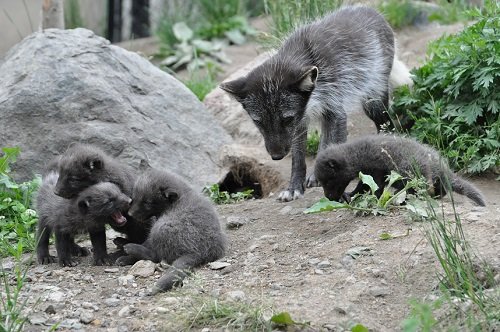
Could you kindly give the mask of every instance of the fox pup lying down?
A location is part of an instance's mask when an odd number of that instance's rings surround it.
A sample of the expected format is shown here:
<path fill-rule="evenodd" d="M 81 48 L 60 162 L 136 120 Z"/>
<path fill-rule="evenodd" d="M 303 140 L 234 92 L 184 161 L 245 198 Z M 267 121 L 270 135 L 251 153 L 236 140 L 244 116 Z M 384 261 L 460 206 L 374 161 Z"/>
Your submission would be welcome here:
<path fill-rule="evenodd" d="M 443 197 L 449 189 L 453 191 L 466 196 L 480 206 L 486 205 L 483 195 L 476 187 L 451 171 L 437 151 L 412 139 L 396 136 L 374 135 L 368 135 L 344 144 L 332 145 L 318 154 L 315 166 L 315 175 L 323 188 L 325 195 L 328 199 L 338 201 L 342 196 L 346 199 L 355 194 L 367 191 L 367 187 L 360 182 L 351 194 L 345 194 L 344 192 L 350 181 L 358 177 L 359 172 L 371 175 L 379 188 L 375 194 L 380 197 L 385 186 L 385 178 L 393 170 L 405 177 L 410 177 L 421 174 L 429 182 L 429 192 L 433 195 Z M 405 185 L 405 179 L 392 185 L 400 191 Z"/>

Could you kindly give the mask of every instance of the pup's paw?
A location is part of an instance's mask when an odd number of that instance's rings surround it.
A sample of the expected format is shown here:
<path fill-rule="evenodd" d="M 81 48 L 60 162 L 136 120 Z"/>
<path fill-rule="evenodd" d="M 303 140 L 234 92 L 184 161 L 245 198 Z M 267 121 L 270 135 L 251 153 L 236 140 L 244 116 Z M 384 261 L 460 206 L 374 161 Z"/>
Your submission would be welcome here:
<path fill-rule="evenodd" d="M 314 174 L 313 173 L 309 175 L 306 180 L 306 187 L 308 188 L 315 187 L 319 187 L 320 185 L 316 178 Z"/>

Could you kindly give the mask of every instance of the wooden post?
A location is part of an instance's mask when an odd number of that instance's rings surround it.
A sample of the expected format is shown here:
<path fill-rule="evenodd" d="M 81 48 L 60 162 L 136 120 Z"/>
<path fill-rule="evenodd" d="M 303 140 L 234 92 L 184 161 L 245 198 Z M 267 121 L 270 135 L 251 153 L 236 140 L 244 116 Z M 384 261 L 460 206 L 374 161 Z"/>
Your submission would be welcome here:
<path fill-rule="evenodd" d="M 42 29 L 52 28 L 65 29 L 64 18 L 64 0 L 42 0 Z"/>

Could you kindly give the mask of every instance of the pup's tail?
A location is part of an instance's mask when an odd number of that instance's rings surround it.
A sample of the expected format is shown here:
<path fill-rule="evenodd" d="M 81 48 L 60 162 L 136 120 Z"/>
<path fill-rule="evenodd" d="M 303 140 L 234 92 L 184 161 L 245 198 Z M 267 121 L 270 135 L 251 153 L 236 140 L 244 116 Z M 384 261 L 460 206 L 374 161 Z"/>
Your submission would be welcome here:
<path fill-rule="evenodd" d="M 189 255 L 184 255 L 175 260 L 162 277 L 158 280 L 156 284 L 152 290 L 152 295 L 156 294 L 156 293 L 169 291 L 171 289 L 176 286 L 180 286 L 183 284 L 183 280 L 191 273 L 194 267 L 200 265 L 200 261 L 197 257 Z"/>
<path fill-rule="evenodd" d="M 464 195 L 473 201 L 480 206 L 486 206 L 485 198 L 479 189 L 477 188 L 471 183 L 465 180 L 454 174 L 450 179 L 451 189 L 459 194 Z"/>
<path fill-rule="evenodd" d="M 392 69 L 389 78 L 389 83 L 391 91 L 400 86 L 404 85 L 408 85 L 411 87 L 413 83 L 410 72 L 406 65 L 400 60 L 397 58 L 397 54 L 394 57 Z"/>

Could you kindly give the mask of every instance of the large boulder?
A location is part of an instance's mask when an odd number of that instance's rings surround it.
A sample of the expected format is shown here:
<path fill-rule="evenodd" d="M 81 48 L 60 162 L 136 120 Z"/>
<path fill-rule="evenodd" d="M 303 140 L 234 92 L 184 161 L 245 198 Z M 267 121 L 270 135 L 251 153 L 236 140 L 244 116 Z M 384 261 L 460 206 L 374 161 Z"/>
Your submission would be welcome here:
<path fill-rule="evenodd" d="M 41 171 L 43 167 L 52 157 L 65 151 L 69 144 L 76 141 L 95 144 L 137 169 L 142 164 L 169 169 L 190 179 L 196 187 L 217 181 L 222 174 L 218 165 L 219 151 L 223 145 L 233 142 L 231 138 L 197 99 L 184 85 L 168 74 L 155 67 L 146 59 L 137 54 L 112 45 L 106 40 L 85 29 L 65 30 L 50 29 L 30 35 L 10 50 L 0 68 L 0 146 L 19 146 L 23 152 L 13 168 L 18 179 L 26 179 Z"/>

